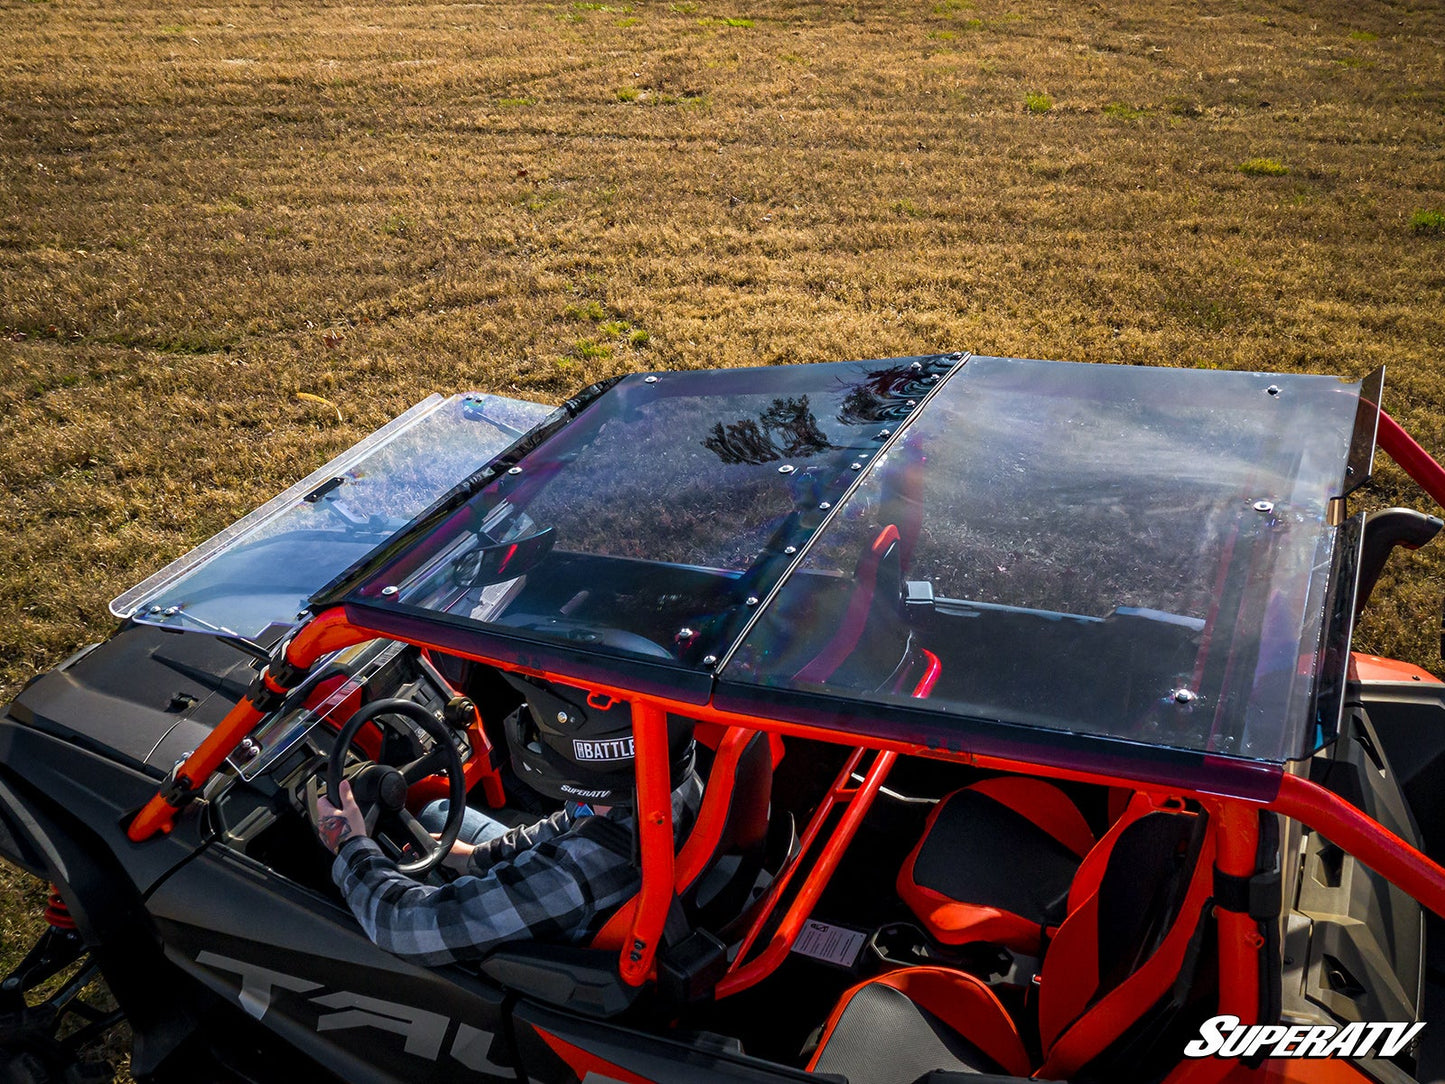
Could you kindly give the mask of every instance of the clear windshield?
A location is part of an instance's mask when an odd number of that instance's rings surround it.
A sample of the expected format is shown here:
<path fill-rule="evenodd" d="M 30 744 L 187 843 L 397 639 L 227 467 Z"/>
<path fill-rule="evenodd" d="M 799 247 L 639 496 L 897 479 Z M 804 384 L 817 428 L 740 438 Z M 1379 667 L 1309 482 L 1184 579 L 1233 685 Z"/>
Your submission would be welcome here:
<path fill-rule="evenodd" d="M 1276 761 L 1297 753 L 1302 733 L 1311 733 L 1337 530 L 1329 524 L 1329 500 L 1343 491 L 1360 387 L 1325 378 L 973 358 L 943 386 L 823 530 L 721 670 L 720 702 L 728 685 L 772 688 L 878 703 L 925 702 L 929 712 L 1135 740 L 1152 745 Z"/>
<path fill-rule="evenodd" d="M 256 637 L 273 625 L 293 625 L 305 610 L 309 596 L 405 526 L 450 489 L 481 468 L 554 411 L 542 404 L 468 393 L 447 398 L 434 394 L 291 488 L 111 602 L 111 613 L 140 622 Z"/>
<path fill-rule="evenodd" d="M 460 508 L 441 527 L 402 552 L 347 599 L 394 613 L 422 613 L 506 637 L 550 644 L 567 652 L 626 656 L 704 672 L 712 666 L 824 517 L 893 432 L 955 363 L 950 357 L 638 375 L 625 378 Z"/>

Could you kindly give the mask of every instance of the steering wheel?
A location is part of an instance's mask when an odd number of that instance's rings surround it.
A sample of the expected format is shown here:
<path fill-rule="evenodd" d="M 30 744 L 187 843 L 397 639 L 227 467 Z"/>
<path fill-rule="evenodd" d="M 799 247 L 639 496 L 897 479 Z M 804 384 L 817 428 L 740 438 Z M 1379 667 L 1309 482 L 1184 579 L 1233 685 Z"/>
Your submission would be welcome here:
<path fill-rule="evenodd" d="M 362 810 L 367 831 L 386 850 L 399 860 L 408 844 L 420 852 L 418 859 L 397 862 L 398 871 L 415 877 L 434 869 L 448 854 L 458 835 L 466 807 L 466 787 L 463 764 L 452 733 L 445 723 L 422 705 L 408 699 L 388 698 L 366 704 L 352 716 L 338 734 L 327 765 L 326 784 L 333 803 L 337 802 L 342 779 L 349 777 L 355 798 Z M 415 731 L 395 717 L 404 716 L 436 740 L 434 749 L 398 768 L 369 761 L 346 772 L 346 758 L 354 739 L 365 724 L 374 721 L 410 739 Z M 406 808 L 407 790 L 413 784 L 440 771 L 447 775 L 449 786 L 447 819 L 438 839 L 433 837 Z"/>

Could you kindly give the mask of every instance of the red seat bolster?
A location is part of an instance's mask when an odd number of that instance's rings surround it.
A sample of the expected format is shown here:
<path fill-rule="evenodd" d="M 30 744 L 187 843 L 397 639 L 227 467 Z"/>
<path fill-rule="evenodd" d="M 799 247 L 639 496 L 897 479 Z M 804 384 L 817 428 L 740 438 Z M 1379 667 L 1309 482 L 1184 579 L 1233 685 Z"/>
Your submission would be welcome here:
<path fill-rule="evenodd" d="M 936 940 L 943 944 L 956 945 L 984 942 L 1003 945 L 1026 955 L 1038 955 L 1042 946 L 1044 929 L 1038 924 L 1011 912 L 979 904 L 953 901 L 938 893 L 913 883 L 900 881 L 899 892 L 904 901 Z"/>
<path fill-rule="evenodd" d="M 1037 955 L 1042 948 L 1044 930 L 1036 923 L 1006 910 L 975 902 L 960 902 L 915 882 L 915 863 L 950 794 L 933 808 L 918 841 L 901 866 L 896 885 L 899 895 L 938 942 L 953 945 L 977 942 L 999 943 L 1024 954 Z M 967 789 L 980 792 L 1024 817 L 1083 858 L 1094 846 L 1093 834 L 1076 806 L 1058 787 L 1039 779 L 1020 776 L 1002 776 L 977 782 Z"/>
<path fill-rule="evenodd" d="M 1212 891 L 1215 848 L 1213 825 L 1207 830 L 1180 911 L 1158 948 L 1141 966 L 1096 1003 L 1088 1005 L 1097 986 L 1098 917 L 1096 892 L 1077 912 L 1071 912 L 1052 944 L 1040 980 L 1039 1003 L 1040 1036 L 1047 1056 L 1037 1075 L 1046 1079 L 1069 1079 L 1109 1046 L 1165 994 L 1179 974 L 1203 908 Z M 1086 967 L 1091 953 L 1093 960 L 1090 982 L 1084 982 L 1077 968 Z"/>
<path fill-rule="evenodd" d="M 1133 822 L 1159 808 L 1154 798 L 1144 792 L 1134 792 L 1122 812 L 1114 821 L 1096 847 L 1085 856 L 1070 888 L 1067 913 L 1071 914 L 1097 892 L 1111 853 L 1119 835 Z"/>

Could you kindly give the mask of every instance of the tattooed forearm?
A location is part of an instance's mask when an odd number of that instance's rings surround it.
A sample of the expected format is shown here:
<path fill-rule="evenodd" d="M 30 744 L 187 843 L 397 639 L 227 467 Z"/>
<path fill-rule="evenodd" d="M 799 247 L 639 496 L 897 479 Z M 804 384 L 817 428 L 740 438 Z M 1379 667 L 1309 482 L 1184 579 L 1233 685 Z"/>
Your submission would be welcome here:
<path fill-rule="evenodd" d="M 318 833 L 323 843 L 334 853 L 338 851 L 341 844 L 353 835 L 352 828 L 346 817 L 339 814 L 323 816 L 319 818 L 317 827 Z"/>

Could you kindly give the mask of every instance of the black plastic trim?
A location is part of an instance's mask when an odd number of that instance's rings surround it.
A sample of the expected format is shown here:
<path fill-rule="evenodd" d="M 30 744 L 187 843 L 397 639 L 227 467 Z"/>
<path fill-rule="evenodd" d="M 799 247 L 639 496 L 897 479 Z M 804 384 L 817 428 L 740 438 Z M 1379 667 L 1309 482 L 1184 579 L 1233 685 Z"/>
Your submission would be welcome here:
<path fill-rule="evenodd" d="M 624 984 L 617 970 L 618 955 L 613 951 L 534 943 L 517 943 L 498 950 L 481 962 L 480 969 L 483 975 L 510 990 L 552 1005 L 597 1018 L 608 1018 L 624 1012 L 636 1001 L 641 989 Z"/>
<path fill-rule="evenodd" d="M 1445 521 L 1410 508 L 1393 507 L 1372 512 L 1367 515 L 1364 523 L 1358 587 L 1356 593 L 1354 614 L 1356 621 L 1371 595 L 1391 553 L 1398 545 L 1413 551 L 1430 542 L 1445 525 Z"/>

